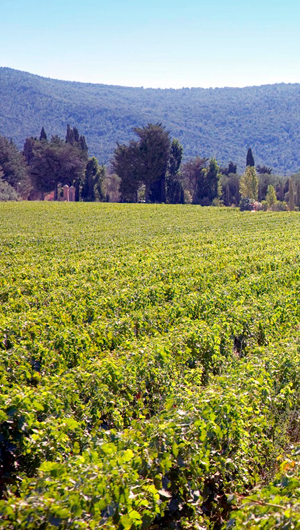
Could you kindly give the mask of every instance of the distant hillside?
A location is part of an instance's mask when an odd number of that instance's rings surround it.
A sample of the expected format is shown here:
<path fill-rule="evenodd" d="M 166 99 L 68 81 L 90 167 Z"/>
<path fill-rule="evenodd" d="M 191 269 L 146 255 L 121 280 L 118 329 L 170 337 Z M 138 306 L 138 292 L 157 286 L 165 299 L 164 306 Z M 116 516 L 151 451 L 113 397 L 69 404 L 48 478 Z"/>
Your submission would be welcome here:
<path fill-rule="evenodd" d="M 96 155 L 101 163 L 107 163 L 111 157 L 117 141 L 123 143 L 134 137 L 132 127 L 145 125 L 149 122 L 161 122 L 183 145 L 186 158 L 199 155 L 209 157 L 214 155 L 222 165 L 232 160 L 238 164 L 238 169 L 243 172 L 247 148 L 251 147 L 257 164 L 265 164 L 273 167 L 275 172 L 287 173 L 299 170 L 300 166 L 300 84 L 280 84 L 257 87 L 209 89 L 194 88 L 190 89 L 145 89 L 52 80 L 7 68 L 0 68 L 0 134 L 12 138 L 21 148 L 27 136 L 38 136 L 42 125 L 48 134 L 65 135 L 67 123 L 78 128 L 86 137 L 91 155 Z"/>

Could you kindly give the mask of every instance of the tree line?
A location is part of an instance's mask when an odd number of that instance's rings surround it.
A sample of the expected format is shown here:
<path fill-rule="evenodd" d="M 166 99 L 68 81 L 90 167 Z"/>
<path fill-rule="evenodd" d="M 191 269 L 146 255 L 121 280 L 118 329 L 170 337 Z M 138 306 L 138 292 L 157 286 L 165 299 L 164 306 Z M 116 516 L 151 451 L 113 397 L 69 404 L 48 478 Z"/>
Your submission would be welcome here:
<path fill-rule="evenodd" d="M 237 171 L 237 165 L 232 161 L 225 167 L 220 167 L 216 159 L 198 156 L 183 162 L 183 147 L 176 138 L 171 138 L 170 134 L 160 122 L 133 129 L 137 138 L 126 144 L 117 144 L 109 167 L 101 166 L 95 157 L 89 157 L 86 139 L 81 135 L 76 127 L 67 126 L 65 139 L 55 135 L 49 139 L 43 126 L 39 137 L 26 138 L 22 152 L 20 152 L 12 141 L 0 135 L 0 200 L 35 199 L 44 199 L 48 193 L 54 201 L 63 198 L 63 185 L 75 186 L 75 201 L 147 202 L 177 204 L 191 203 L 205 206 L 214 205 L 239 206 L 243 209 L 261 208 L 282 209 L 294 209 L 300 207 L 300 173 L 289 178 L 273 175 L 272 168 L 265 166 L 256 166 L 251 148 L 248 149 L 246 156 L 246 170 L 241 176 Z"/>

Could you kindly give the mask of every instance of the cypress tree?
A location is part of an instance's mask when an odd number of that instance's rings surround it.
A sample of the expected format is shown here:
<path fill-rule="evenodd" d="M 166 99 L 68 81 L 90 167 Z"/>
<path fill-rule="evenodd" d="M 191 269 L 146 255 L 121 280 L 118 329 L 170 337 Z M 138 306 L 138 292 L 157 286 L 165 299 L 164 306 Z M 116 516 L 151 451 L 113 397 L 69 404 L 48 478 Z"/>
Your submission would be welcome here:
<path fill-rule="evenodd" d="M 249 148 L 247 152 L 246 162 L 246 166 L 254 167 L 255 165 L 254 159 L 251 148 Z"/>
<path fill-rule="evenodd" d="M 71 126 L 68 123 L 67 127 L 66 138 L 66 143 L 68 143 L 72 145 L 74 144 L 74 132 Z"/>
<path fill-rule="evenodd" d="M 42 127 L 39 140 L 41 141 L 43 140 L 47 141 L 47 137 L 44 127 Z"/>

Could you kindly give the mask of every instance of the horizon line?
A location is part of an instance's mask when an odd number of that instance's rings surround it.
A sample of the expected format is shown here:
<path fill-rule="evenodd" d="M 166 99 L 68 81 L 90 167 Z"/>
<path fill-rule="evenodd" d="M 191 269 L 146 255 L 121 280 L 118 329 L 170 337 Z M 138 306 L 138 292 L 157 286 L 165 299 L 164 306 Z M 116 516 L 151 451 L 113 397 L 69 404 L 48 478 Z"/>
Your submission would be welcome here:
<path fill-rule="evenodd" d="M 139 85 L 139 86 L 115 84 L 107 83 L 84 81 L 80 81 L 72 79 L 64 79 L 52 77 L 21 70 L 7 66 L 0 66 L 0 69 L 5 69 L 36 77 L 38 77 L 42 79 L 68 83 L 81 84 L 83 85 L 106 86 L 124 88 L 128 88 L 148 90 L 200 90 L 211 90 L 234 89 L 259 88 L 267 86 L 286 85 L 299 85 L 300 83 L 294 82 L 286 82 L 282 81 L 274 83 L 265 83 L 258 85 L 231 86 L 227 85 L 221 86 L 211 86 L 207 87 L 195 86 L 169 87 L 145 86 Z"/>

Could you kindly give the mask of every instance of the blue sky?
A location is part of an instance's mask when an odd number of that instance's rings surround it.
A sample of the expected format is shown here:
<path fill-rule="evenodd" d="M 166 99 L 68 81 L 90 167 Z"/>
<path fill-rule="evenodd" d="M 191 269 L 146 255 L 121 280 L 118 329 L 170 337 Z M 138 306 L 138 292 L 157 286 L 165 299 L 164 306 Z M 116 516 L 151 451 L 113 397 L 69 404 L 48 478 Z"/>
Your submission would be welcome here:
<path fill-rule="evenodd" d="M 0 0 L 0 65 L 58 79 L 131 86 L 158 87 L 164 88 L 241 86 L 258 85 L 279 82 L 300 82 L 300 0 L 255 0 L 244 2 L 240 0 L 79 0 Z"/>

